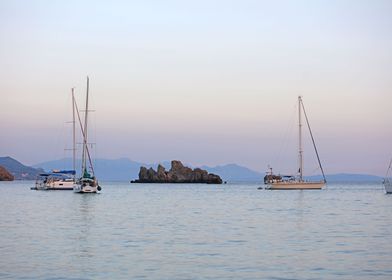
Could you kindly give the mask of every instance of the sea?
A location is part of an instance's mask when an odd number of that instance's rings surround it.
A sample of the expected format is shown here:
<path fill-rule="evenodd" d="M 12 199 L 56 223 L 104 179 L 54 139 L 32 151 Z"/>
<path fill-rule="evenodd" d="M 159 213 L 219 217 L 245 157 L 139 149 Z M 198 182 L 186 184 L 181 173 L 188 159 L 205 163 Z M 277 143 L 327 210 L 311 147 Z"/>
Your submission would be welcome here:
<path fill-rule="evenodd" d="M 325 190 L 287 191 L 257 190 L 262 184 L 252 183 L 230 183 L 222 185 L 187 184 L 131 184 L 127 182 L 101 182 L 103 189 L 100 194 L 78 194 L 71 191 L 31 191 L 34 182 L 30 181 L 0 182 L 0 279 L 171 279 L 392 279 L 392 195 L 385 195 L 381 182 L 357 183 L 330 183 Z"/>

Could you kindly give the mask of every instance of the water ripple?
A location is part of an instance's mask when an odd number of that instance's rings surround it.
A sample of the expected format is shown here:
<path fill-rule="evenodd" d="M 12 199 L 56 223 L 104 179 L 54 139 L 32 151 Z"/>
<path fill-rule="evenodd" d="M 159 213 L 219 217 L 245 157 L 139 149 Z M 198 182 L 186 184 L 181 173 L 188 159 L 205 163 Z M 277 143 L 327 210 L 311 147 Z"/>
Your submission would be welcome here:
<path fill-rule="evenodd" d="M 239 185 L 231 184 L 219 186 L 205 185 L 131 185 L 123 183 L 106 183 L 102 195 L 77 195 L 70 192 L 33 192 L 29 190 L 31 182 L 0 183 L 3 192 L 0 198 L 0 279 L 51 279 L 55 280 L 98 279 L 304 279 L 392 279 L 391 261 L 392 257 L 392 211 L 392 196 L 385 196 L 379 185 L 365 185 L 345 184 L 330 185 L 327 190 L 303 192 L 299 191 L 278 192 L 257 190 L 257 185 Z"/>

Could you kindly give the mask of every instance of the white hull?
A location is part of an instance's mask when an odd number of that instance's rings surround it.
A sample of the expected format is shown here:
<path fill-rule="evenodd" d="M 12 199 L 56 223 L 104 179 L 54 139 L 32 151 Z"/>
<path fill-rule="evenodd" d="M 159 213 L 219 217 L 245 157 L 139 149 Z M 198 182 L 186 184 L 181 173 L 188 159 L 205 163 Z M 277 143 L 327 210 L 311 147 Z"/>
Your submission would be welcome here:
<path fill-rule="evenodd" d="M 75 193 L 98 193 L 100 190 L 101 189 L 96 180 L 91 179 L 87 179 L 83 178 L 75 184 L 74 183 L 73 189 Z"/>
<path fill-rule="evenodd" d="M 98 188 L 95 186 L 82 186 L 78 184 L 75 184 L 73 188 L 74 192 L 77 193 L 96 193 L 98 192 Z"/>
<path fill-rule="evenodd" d="M 275 190 L 318 190 L 322 189 L 325 185 L 325 182 L 277 182 L 275 183 L 270 183 L 266 188 L 266 189 Z"/>
<path fill-rule="evenodd" d="M 392 194 L 392 182 L 388 181 L 390 180 L 385 180 L 387 181 L 384 181 L 384 185 L 386 193 L 388 194 Z"/>
<path fill-rule="evenodd" d="M 33 188 L 31 189 L 38 190 L 73 190 L 74 186 L 74 182 L 72 181 L 53 181 L 49 182 L 45 182 L 47 183 L 41 182 L 37 182 Z"/>

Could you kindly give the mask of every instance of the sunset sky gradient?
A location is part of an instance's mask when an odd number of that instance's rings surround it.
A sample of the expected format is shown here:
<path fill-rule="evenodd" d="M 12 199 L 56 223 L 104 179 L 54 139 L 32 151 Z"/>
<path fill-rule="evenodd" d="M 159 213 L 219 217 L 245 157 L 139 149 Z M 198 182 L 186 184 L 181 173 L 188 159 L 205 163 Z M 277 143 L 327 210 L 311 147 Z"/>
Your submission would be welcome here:
<path fill-rule="evenodd" d="M 70 124 L 66 122 L 71 120 L 71 87 L 75 87 L 79 106 L 83 106 L 86 75 L 90 76 L 92 105 L 91 124 L 92 141 L 96 143 L 94 155 L 101 158 L 125 157 L 142 162 L 155 162 L 176 159 L 195 165 L 240 164 L 261 172 L 270 164 L 278 171 L 291 172 L 296 169 L 296 104 L 298 95 L 302 95 L 326 173 L 351 172 L 384 175 L 392 152 L 392 1 L 162 1 L 0 1 L 0 156 L 10 155 L 28 165 L 72 155 L 63 149 L 71 145 Z M 315 157 L 308 138 L 305 144 L 305 173 L 317 173 Z"/>

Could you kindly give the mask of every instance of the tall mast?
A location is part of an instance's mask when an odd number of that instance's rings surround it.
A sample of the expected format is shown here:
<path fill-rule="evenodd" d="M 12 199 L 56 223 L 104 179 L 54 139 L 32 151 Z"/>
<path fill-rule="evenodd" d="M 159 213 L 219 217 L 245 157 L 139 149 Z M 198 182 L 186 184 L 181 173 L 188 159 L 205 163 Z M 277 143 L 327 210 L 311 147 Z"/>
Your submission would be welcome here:
<path fill-rule="evenodd" d="M 73 170 L 75 173 L 73 177 L 75 182 L 76 174 L 76 130 L 75 113 L 75 103 L 74 92 L 74 88 L 72 88 L 72 104 L 73 124 Z"/>
<path fill-rule="evenodd" d="M 302 126 L 301 113 L 301 109 L 302 97 L 300 96 L 298 96 L 298 108 L 299 126 L 299 178 L 301 182 L 303 179 L 303 157 L 302 140 Z"/>
<path fill-rule="evenodd" d="M 85 117 L 84 130 L 83 128 L 84 133 L 83 150 L 83 156 L 82 163 L 83 165 L 82 168 L 84 174 L 87 170 L 86 162 L 87 146 L 87 132 L 88 114 L 88 106 L 89 88 L 89 78 L 87 75 L 87 81 L 86 100 Z"/>

